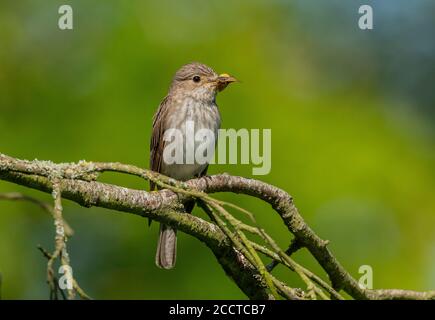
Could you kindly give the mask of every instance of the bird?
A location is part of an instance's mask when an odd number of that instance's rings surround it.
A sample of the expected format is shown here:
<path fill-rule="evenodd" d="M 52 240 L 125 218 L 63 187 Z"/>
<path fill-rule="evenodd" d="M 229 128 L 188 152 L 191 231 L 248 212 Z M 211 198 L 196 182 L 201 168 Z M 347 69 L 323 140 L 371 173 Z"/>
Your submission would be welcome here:
<path fill-rule="evenodd" d="M 220 113 L 216 101 L 216 94 L 224 89 L 230 84 L 238 80 L 226 73 L 218 74 L 209 66 L 198 62 L 194 62 L 184 65 L 175 73 L 166 96 L 161 102 L 153 118 L 152 131 L 150 147 L 150 169 L 180 181 L 184 181 L 206 175 L 208 167 L 208 162 L 186 162 L 186 155 L 184 151 L 182 163 L 167 163 L 164 158 L 164 149 L 169 143 L 163 138 L 167 130 L 178 129 L 183 135 L 183 145 L 176 146 L 186 152 L 186 122 L 193 122 L 195 130 L 207 129 L 214 133 L 215 140 L 208 143 L 213 143 L 212 150 L 215 150 L 218 132 L 221 122 Z M 171 269 L 175 267 L 177 242 L 176 229 L 164 224 L 160 224 L 159 238 L 156 251 L 155 262 L 158 267 L 164 269 Z M 196 202 L 192 200 L 184 204 L 184 212 L 191 213 Z M 150 191 L 155 189 L 155 184 L 150 182 Z M 195 141 L 194 148 L 198 147 Z"/>

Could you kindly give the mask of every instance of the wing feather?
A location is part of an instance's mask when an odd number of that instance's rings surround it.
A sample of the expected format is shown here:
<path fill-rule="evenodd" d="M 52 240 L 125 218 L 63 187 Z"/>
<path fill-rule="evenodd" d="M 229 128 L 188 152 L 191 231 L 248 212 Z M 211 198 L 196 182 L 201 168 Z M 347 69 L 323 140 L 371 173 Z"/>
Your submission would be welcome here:
<path fill-rule="evenodd" d="M 150 147 L 150 170 L 157 172 L 161 172 L 162 160 L 163 156 L 164 144 L 163 137 L 165 129 L 165 122 L 168 110 L 169 102 L 168 96 L 166 96 L 160 104 L 158 109 L 153 118 L 153 124 L 151 140 Z M 150 181 L 150 191 L 154 190 L 155 184 Z"/>

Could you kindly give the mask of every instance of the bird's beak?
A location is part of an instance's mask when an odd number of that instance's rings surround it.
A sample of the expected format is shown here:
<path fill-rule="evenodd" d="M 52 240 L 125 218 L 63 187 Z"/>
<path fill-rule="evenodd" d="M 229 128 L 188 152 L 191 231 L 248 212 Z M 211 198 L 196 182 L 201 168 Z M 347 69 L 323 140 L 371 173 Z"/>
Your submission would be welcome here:
<path fill-rule="evenodd" d="M 225 73 L 218 75 L 218 81 L 221 82 L 228 83 L 237 82 L 239 81 L 235 78 Z"/>
<path fill-rule="evenodd" d="M 217 86 L 218 91 L 221 91 L 226 88 L 228 84 L 235 82 L 237 82 L 239 81 L 235 78 L 225 73 L 223 73 L 218 76 L 216 80 Z"/>

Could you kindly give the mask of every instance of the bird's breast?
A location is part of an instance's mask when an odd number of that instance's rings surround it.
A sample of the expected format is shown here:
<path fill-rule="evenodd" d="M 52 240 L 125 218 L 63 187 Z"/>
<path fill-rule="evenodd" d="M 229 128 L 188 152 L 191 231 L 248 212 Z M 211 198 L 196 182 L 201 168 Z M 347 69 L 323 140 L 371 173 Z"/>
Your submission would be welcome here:
<path fill-rule="evenodd" d="M 176 103 L 171 114 L 169 114 L 165 125 L 165 129 L 175 129 L 180 133 L 183 138 L 182 144 L 176 147 L 183 149 L 183 164 L 169 164 L 163 163 L 162 168 L 162 173 L 179 180 L 187 180 L 201 173 L 206 168 L 207 163 L 203 164 L 197 163 L 196 158 L 194 159 L 194 163 L 187 163 L 189 162 L 186 156 L 186 152 L 193 152 L 193 155 L 199 147 L 214 151 L 218 132 L 220 125 L 220 115 L 216 103 L 205 103 L 192 99 L 185 99 Z M 206 129 L 214 135 L 214 140 L 199 140 L 195 139 L 195 134 L 202 129 Z M 194 128 L 193 136 L 190 130 Z"/>
<path fill-rule="evenodd" d="M 187 100 L 176 103 L 172 113 L 168 116 L 168 120 L 166 124 L 167 129 L 172 128 L 184 130 L 187 122 L 190 121 L 195 124 L 195 129 L 203 129 L 218 130 L 220 126 L 220 115 L 216 104 L 212 103 L 208 104 L 191 99 L 187 99 Z"/>

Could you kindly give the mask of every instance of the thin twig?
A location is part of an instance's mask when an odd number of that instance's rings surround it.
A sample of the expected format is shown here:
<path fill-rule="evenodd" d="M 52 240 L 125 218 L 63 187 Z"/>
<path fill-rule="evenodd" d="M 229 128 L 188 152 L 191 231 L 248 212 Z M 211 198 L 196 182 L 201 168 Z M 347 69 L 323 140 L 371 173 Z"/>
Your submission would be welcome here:
<path fill-rule="evenodd" d="M 214 199 L 208 194 L 218 192 L 229 192 L 245 194 L 258 198 L 270 204 L 299 243 L 309 251 L 327 273 L 335 291 L 342 289 L 352 297 L 358 299 L 433 299 L 433 292 L 418 292 L 394 289 L 384 290 L 368 290 L 360 287 L 358 283 L 333 255 L 327 246 L 328 242 L 320 238 L 306 223 L 296 208 L 290 195 L 284 191 L 269 184 L 256 180 L 232 176 L 225 174 L 195 179 L 185 182 L 180 182 L 151 171 L 128 165 L 116 163 L 97 163 L 87 162 L 55 164 L 48 161 L 31 161 L 21 160 L 0 154 L 0 179 L 48 192 L 53 192 L 52 180 L 55 176 L 62 185 L 63 197 L 77 202 L 85 206 L 97 206 L 136 214 L 166 223 L 192 235 L 205 242 L 213 251 L 218 258 L 230 250 L 227 246 L 234 247 L 234 241 L 228 242 L 228 237 L 222 230 L 199 218 L 179 213 L 180 203 L 193 198 L 200 199 L 220 207 L 228 206 L 247 212 L 243 208 Z M 135 175 L 154 182 L 165 190 L 149 193 L 96 182 L 99 172 L 112 171 Z M 330 292 L 307 274 L 303 267 L 297 264 L 274 243 L 273 239 L 257 226 L 260 235 L 278 256 L 281 262 L 295 269 L 301 277 L 305 277 L 308 292 L 312 299 L 316 296 L 324 298 L 315 284 Z M 248 249 L 251 244 L 243 240 L 243 231 L 249 231 L 239 225 L 235 228 L 239 231 L 232 234 L 244 251 L 243 255 L 255 264 L 258 258 Z M 256 296 L 248 287 L 253 284 L 259 284 L 256 278 L 249 282 L 237 281 L 238 273 L 228 273 L 243 290 L 252 296 Z M 264 276 L 270 278 L 280 294 L 285 288 L 281 289 L 279 282 L 267 270 L 259 272 Z M 232 263 L 232 269 L 238 264 L 220 259 L 221 263 Z M 301 297 L 295 294 L 295 298 Z"/>
<path fill-rule="evenodd" d="M 86 300 L 92 300 L 92 298 L 87 294 L 84 291 L 78 284 L 76 280 L 76 279 L 73 278 L 73 285 L 74 289 L 80 297 L 81 299 Z M 50 253 L 42 247 L 43 246 L 38 245 L 38 250 L 40 250 L 44 257 L 48 259 L 50 259 L 52 258 L 52 254 Z M 63 291 L 59 288 L 58 283 L 59 282 L 55 281 L 56 286 L 61 292 Z"/>
<path fill-rule="evenodd" d="M 286 255 L 290 256 L 297 251 L 303 247 L 295 237 L 291 242 L 289 246 L 285 252 Z M 279 260 L 274 259 L 266 266 L 270 273 L 280 262 Z"/>
<path fill-rule="evenodd" d="M 44 202 L 32 197 L 16 192 L 12 192 L 8 193 L 0 193 L 0 200 L 21 201 L 26 201 L 35 204 L 48 213 L 54 218 L 54 210 L 52 205 L 48 203 Z M 65 236 L 69 237 L 73 236 L 74 232 L 74 231 L 70 226 L 65 219 L 63 219 L 63 223 L 65 231 Z"/>

